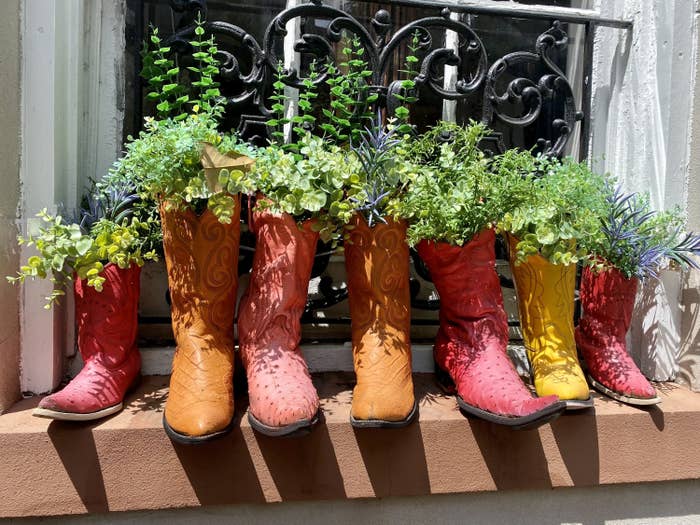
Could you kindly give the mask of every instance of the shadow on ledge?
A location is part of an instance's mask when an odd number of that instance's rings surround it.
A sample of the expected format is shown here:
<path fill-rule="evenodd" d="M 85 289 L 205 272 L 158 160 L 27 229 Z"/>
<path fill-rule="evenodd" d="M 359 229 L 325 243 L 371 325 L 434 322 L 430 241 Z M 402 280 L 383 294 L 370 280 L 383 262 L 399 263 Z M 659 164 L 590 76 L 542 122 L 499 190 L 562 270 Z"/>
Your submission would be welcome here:
<path fill-rule="evenodd" d="M 103 419 L 89 423 L 66 422 L 53 420 L 47 428 L 47 433 L 81 501 L 89 513 L 104 512 L 109 510 L 107 495 L 97 449 L 93 433 L 93 428 L 107 420 Z"/>

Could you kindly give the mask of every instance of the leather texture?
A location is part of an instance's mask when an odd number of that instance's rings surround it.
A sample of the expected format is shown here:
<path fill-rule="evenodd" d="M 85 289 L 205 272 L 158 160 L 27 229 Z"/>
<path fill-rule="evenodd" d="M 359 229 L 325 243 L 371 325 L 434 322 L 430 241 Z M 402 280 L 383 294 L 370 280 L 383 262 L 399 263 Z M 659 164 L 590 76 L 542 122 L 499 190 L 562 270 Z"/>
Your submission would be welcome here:
<path fill-rule="evenodd" d="M 240 202 L 237 201 L 231 224 L 222 224 L 208 209 L 198 216 L 191 210 L 167 210 L 161 205 L 164 250 L 168 274 L 171 303 L 172 324 L 177 346 L 173 360 L 169 394 L 165 409 L 165 419 L 172 430 L 185 436 L 204 437 L 225 430 L 233 420 L 234 412 L 233 383 L 234 349 L 234 317 L 238 277 L 237 273 L 240 232 Z"/>
<path fill-rule="evenodd" d="M 578 360 L 573 327 L 576 265 L 554 265 L 539 255 L 532 255 L 523 263 L 515 264 L 512 254 L 516 252 L 517 239 L 508 236 L 511 256 L 510 264 L 516 287 L 521 328 L 534 379 L 535 388 L 539 396 L 556 395 L 563 400 L 587 400 L 590 396 L 590 390 Z"/>
<path fill-rule="evenodd" d="M 78 347 L 84 362 L 84 368 L 64 389 L 41 400 L 39 408 L 60 412 L 87 414 L 114 406 L 122 402 L 126 392 L 139 376 L 141 363 L 140 355 L 136 345 L 138 307 L 140 283 L 140 267 L 134 264 L 127 269 L 122 269 L 111 263 L 105 266 L 102 274 L 105 279 L 101 293 L 88 286 L 85 280 L 77 279 L 74 283 L 75 307 Z"/>
<path fill-rule="evenodd" d="M 379 223 L 370 228 L 362 216 L 356 214 L 350 222 L 349 241 L 345 245 L 345 257 L 351 319 L 353 358 L 357 382 L 353 392 L 351 415 L 356 420 L 375 420 L 391 422 L 404 421 L 412 413 L 415 403 L 412 375 L 410 336 L 409 250 L 406 241 L 406 222 L 389 220 L 386 224 Z"/>
<path fill-rule="evenodd" d="M 495 233 L 491 228 L 482 231 L 462 247 L 440 242 L 422 241 L 417 246 L 417 251 L 429 269 L 432 280 L 440 296 L 440 325 L 434 347 L 434 355 L 437 366 L 450 375 L 455 384 L 458 395 L 468 404 L 498 415 L 513 417 L 527 416 L 557 402 L 556 395 L 535 399 L 521 380 L 506 352 L 508 340 L 507 316 L 504 309 L 500 282 L 495 269 Z"/>
<path fill-rule="evenodd" d="M 255 210 L 252 215 L 256 241 L 256 247 L 249 285 L 241 300 L 238 323 L 240 350 L 248 381 L 250 412 L 257 421 L 271 428 L 283 428 L 313 419 L 319 408 L 319 399 L 300 349 L 301 331 L 300 319 L 306 304 L 309 282 L 315 255 L 318 233 L 313 231 L 311 220 L 299 225 L 289 214 L 276 214 Z"/>
<path fill-rule="evenodd" d="M 646 399 L 656 398 L 656 390 L 643 375 L 627 351 L 626 336 L 631 321 L 638 282 L 636 278 L 625 278 L 619 270 L 611 269 L 596 274 L 586 267 L 582 273 L 580 288 L 580 296 L 582 308 L 582 316 L 575 331 L 575 339 L 587 366 L 588 372 L 593 379 L 607 388 L 620 395 Z"/>

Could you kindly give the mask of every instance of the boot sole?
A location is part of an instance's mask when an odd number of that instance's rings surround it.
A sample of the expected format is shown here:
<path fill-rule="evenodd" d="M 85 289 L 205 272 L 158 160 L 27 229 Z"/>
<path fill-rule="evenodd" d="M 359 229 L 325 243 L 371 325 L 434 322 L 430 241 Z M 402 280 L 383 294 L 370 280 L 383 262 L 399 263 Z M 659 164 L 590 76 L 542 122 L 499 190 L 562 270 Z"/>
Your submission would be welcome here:
<path fill-rule="evenodd" d="M 559 401 L 527 416 L 505 416 L 496 414 L 476 407 L 468 403 L 456 393 L 456 389 L 453 381 L 449 374 L 437 366 L 437 364 L 435 365 L 436 375 L 436 380 L 441 389 L 448 394 L 455 395 L 459 407 L 462 412 L 496 424 L 506 426 L 514 430 L 526 430 L 533 429 L 548 423 L 554 420 L 567 410 L 567 405 L 565 401 Z"/>
<path fill-rule="evenodd" d="M 38 407 L 33 410 L 32 415 L 36 417 L 47 418 L 56 420 L 80 422 L 85 421 L 91 421 L 103 418 L 119 412 L 123 409 L 123 403 L 121 403 L 90 413 L 83 413 L 65 412 Z"/>
<path fill-rule="evenodd" d="M 415 401 L 412 409 L 408 416 L 404 419 L 399 421 L 395 421 L 376 419 L 357 419 L 350 415 L 350 424 L 355 428 L 400 428 L 409 425 L 416 417 L 418 413 L 418 405 Z"/>
<path fill-rule="evenodd" d="M 166 435 L 174 442 L 185 445 L 197 445 L 204 444 L 222 437 L 227 434 L 233 429 L 235 421 L 235 416 L 225 429 L 213 433 L 200 436 L 192 436 L 180 433 L 174 430 L 168 423 L 164 413 L 162 422 Z"/>
<path fill-rule="evenodd" d="M 607 396 L 624 403 L 635 406 L 652 406 L 661 403 L 661 399 L 657 396 L 650 398 L 639 398 L 620 394 L 606 387 L 595 380 L 589 375 L 588 379 L 594 389 Z"/>
<path fill-rule="evenodd" d="M 110 407 L 89 413 L 84 413 L 66 412 L 36 407 L 32 413 L 33 416 L 64 421 L 72 421 L 76 422 L 97 420 L 114 414 L 122 410 L 124 405 L 123 401 Z M 125 392 L 125 396 L 137 389 L 140 385 L 142 381 L 142 377 L 139 372 Z"/>
<path fill-rule="evenodd" d="M 248 420 L 252 428 L 256 431 L 264 435 L 272 437 L 298 437 L 309 434 L 314 426 L 319 420 L 320 408 L 313 418 L 301 420 L 285 426 L 275 427 L 267 425 L 258 420 L 249 410 L 248 413 Z"/>

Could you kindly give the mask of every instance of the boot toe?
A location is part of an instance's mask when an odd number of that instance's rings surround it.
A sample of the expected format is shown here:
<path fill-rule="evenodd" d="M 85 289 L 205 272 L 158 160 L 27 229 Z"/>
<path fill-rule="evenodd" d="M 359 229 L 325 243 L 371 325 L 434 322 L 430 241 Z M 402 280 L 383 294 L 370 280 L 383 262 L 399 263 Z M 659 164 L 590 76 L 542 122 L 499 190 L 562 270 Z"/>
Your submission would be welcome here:
<path fill-rule="evenodd" d="M 354 388 L 351 409 L 352 418 L 356 420 L 372 420 L 392 422 L 404 421 L 410 416 L 414 409 L 415 401 L 412 382 L 403 388 L 398 388 L 392 392 L 386 392 L 386 389 L 376 388 L 364 388 L 359 385 Z"/>
<path fill-rule="evenodd" d="M 180 410 L 176 413 L 169 411 L 166 404 L 165 419 L 170 427 L 176 432 L 180 434 L 192 437 L 203 437 L 223 431 L 229 427 L 234 416 L 233 405 L 225 402 L 217 404 L 209 402 L 195 403 Z"/>
<path fill-rule="evenodd" d="M 279 367 L 265 374 L 259 372 L 249 378 L 249 393 L 250 411 L 257 420 L 268 427 L 284 427 L 312 420 L 318 412 L 319 406 L 318 394 L 304 365 L 296 367 Z"/>

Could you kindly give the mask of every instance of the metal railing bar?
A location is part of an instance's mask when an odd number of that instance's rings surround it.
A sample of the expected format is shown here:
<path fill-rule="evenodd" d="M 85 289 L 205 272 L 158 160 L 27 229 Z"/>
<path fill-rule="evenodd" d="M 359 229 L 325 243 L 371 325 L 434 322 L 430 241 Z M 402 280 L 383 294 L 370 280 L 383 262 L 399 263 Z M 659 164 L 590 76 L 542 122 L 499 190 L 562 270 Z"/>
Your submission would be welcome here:
<path fill-rule="evenodd" d="M 594 10 L 553 6 L 516 4 L 508 2 L 497 2 L 490 0 L 381 0 L 389 5 L 408 6 L 418 8 L 447 8 L 455 12 L 499 16 L 506 16 L 514 18 L 558 20 L 562 22 L 585 24 L 589 23 L 596 25 L 624 29 L 632 28 L 633 24 L 631 20 L 616 19 L 604 17 Z M 362 2 L 375 2 L 378 0 L 356 0 Z"/>

